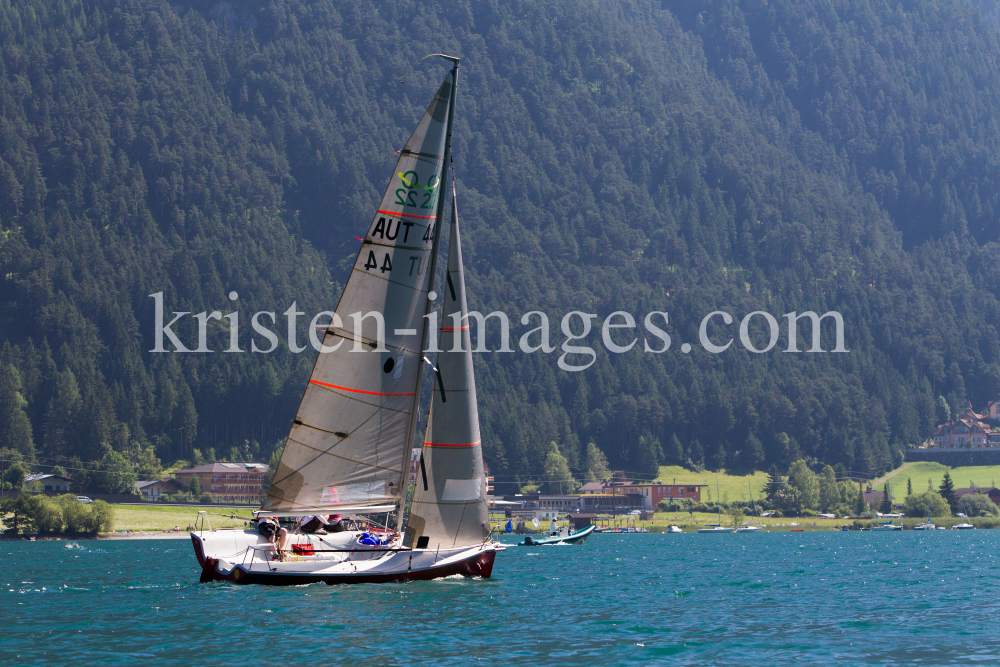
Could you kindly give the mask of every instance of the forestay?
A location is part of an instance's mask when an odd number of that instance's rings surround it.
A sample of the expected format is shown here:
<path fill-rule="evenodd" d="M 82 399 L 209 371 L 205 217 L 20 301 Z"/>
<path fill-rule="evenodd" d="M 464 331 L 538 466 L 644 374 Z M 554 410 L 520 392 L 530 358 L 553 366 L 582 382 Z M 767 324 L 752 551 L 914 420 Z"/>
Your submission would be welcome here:
<path fill-rule="evenodd" d="M 486 481 L 484 471 L 476 395 L 457 206 L 453 191 L 451 232 L 446 283 L 442 287 L 444 302 L 437 360 L 439 374 L 436 380 L 408 524 L 406 529 L 407 543 L 419 548 L 466 546 L 483 543 L 489 536 Z"/>
<path fill-rule="evenodd" d="M 400 488 L 412 425 L 411 418 L 418 389 L 424 316 L 432 270 L 432 254 L 436 252 L 435 223 L 439 202 L 454 73 L 449 73 L 400 155 L 396 168 L 368 231 L 340 301 L 323 338 L 323 351 L 319 354 L 277 468 L 264 510 L 308 513 L 313 510 L 400 503 Z"/>

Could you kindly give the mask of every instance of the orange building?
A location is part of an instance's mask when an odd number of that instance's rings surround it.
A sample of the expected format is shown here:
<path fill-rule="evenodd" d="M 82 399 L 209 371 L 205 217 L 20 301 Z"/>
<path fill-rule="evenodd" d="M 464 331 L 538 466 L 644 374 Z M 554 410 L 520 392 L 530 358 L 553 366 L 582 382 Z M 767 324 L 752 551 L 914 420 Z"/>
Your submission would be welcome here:
<path fill-rule="evenodd" d="M 192 478 L 198 477 L 202 492 L 209 492 L 214 500 L 218 501 L 254 504 L 260 501 L 262 493 L 262 483 L 270 469 L 266 464 L 254 463 L 234 463 L 227 462 L 208 464 L 174 473 L 174 479 L 189 487 Z"/>
<path fill-rule="evenodd" d="M 701 488 L 708 485 L 700 484 L 661 484 L 655 483 L 639 483 L 631 486 L 628 492 L 633 494 L 637 493 L 642 496 L 644 509 L 655 509 L 658 503 L 664 500 L 683 500 L 690 499 L 694 502 L 701 502 Z"/>

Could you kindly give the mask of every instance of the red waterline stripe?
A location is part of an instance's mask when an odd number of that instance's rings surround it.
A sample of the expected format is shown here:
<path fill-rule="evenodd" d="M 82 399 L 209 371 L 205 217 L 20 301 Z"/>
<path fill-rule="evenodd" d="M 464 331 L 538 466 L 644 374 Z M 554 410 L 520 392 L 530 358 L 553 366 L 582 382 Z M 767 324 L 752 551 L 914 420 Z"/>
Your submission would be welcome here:
<path fill-rule="evenodd" d="M 443 327 L 442 326 L 441 331 L 445 331 L 464 330 L 469 329 L 469 325 L 467 325 L 456 329 L 457 328 Z"/>
<path fill-rule="evenodd" d="M 473 443 L 463 444 L 437 443 L 425 442 L 424 445 L 431 447 L 443 447 L 462 448 L 473 447 L 481 443 L 481 440 L 480 440 Z"/>
<path fill-rule="evenodd" d="M 388 393 L 374 392 L 343 387 L 318 381 L 310 379 L 310 382 L 325 387 L 339 390 L 370 395 L 385 396 L 412 396 L 414 392 L 406 393 Z"/>
<path fill-rule="evenodd" d="M 383 210 L 377 210 L 378 213 L 389 215 L 396 217 L 408 217 L 422 219 L 435 219 L 437 216 L 427 216 L 415 215 L 403 212 L 394 212 Z"/>

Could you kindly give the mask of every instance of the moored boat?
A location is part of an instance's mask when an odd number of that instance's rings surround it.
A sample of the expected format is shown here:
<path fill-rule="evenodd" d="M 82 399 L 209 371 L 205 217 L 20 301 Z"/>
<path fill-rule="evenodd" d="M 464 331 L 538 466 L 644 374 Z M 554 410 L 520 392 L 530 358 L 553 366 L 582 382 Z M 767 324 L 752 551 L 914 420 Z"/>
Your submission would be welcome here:
<path fill-rule="evenodd" d="M 890 521 L 888 522 L 879 522 L 879 524 L 871 528 L 872 531 L 886 532 L 887 531 L 899 531 L 903 530 L 903 526 L 894 524 Z"/>
<path fill-rule="evenodd" d="M 697 533 L 732 533 L 735 531 L 731 528 L 726 527 L 719 525 L 710 525 L 703 528 L 697 529 Z"/>

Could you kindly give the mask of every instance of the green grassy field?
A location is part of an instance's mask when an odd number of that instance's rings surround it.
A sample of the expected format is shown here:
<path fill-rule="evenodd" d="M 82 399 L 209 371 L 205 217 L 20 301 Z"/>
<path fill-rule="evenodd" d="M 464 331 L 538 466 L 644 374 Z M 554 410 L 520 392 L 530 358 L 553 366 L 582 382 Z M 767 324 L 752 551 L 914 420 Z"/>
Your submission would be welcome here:
<path fill-rule="evenodd" d="M 896 499 L 904 499 L 907 494 L 907 479 L 911 479 L 914 492 L 921 492 L 927 490 L 929 478 L 934 491 L 938 489 L 945 471 L 949 472 L 956 488 L 964 488 L 973 486 L 987 488 L 993 487 L 1000 478 L 1000 466 L 967 466 L 952 468 L 939 463 L 927 462 L 906 463 L 900 468 L 890 473 L 883 479 L 889 482 L 891 492 Z M 884 482 L 880 480 L 873 485 L 877 489 L 882 489 Z"/>
<path fill-rule="evenodd" d="M 755 499 L 760 499 L 768 477 L 766 472 L 758 471 L 751 475 L 741 476 L 728 474 L 724 471 L 716 472 L 693 472 L 680 466 L 660 466 L 659 478 L 663 484 L 707 484 L 708 488 L 702 490 L 702 501 L 717 500 L 719 495 L 724 502 L 735 501 L 750 501 L 750 487 Z M 715 487 L 718 480 L 718 493 Z"/>
<path fill-rule="evenodd" d="M 204 509 L 212 513 L 229 514 L 245 517 L 252 517 L 251 510 L 227 508 L 217 506 L 197 507 L 114 505 L 114 531 L 126 530 L 154 532 L 165 530 L 171 530 L 176 526 L 183 530 L 189 525 L 193 526 L 199 509 Z M 243 524 L 211 513 L 208 518 L 213 527 L 229 527 Z"/>

